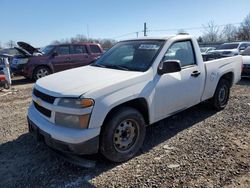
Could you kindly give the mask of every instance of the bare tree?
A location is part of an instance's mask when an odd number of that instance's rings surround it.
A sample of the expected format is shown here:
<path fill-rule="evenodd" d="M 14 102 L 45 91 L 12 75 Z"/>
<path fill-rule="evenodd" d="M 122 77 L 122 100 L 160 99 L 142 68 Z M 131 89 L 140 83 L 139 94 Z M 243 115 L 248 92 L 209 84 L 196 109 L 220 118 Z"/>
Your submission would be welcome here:
<path fill-rule="evenodd" d="M 111 39 L 96 39 L 90 38 L 88 39 L 84 36 L 86 35 L 77 34 L 79 35 L 74 36 L 76 37 L 71 37 L 69 41 L 69 39 L 56 40 L 52 42 L 51 43 L 51 44 L 55 44 L 70 43 L 89 42 L 98 43 L 105 49 L 108 49 L 112 47 L 116 42 L 115 40 Z"/>
<path fill-rule="evenodd" d="M 55 40 L 50 43 L 56 45 L 62 43 L 58 40 Z"/>
<path fill-rule="evenodd" d="M 213 22 L 215 21 L 210 21 L 205 25 L 203 25 L 204 30 L 203 35 L 202 37 L 204 42 L 218 42 L 219 40 L 219 26 L 218 26 Z"/>
<path fill-rule="evenodd" d="M 223 29 L 221 34 L 221 38 L 225 41 L 230 42 L 236 41 L 237 39 L 237 27 L 231 24 L 226 24 L 228 25 L 225 25 Z"/>
<path fill-rule="evenodd" d="M 16 45 L 15 41 L 11 40 L 9 40 L 6 44 L 7 47 L 12 48 L 16 46 Z"/>
<path fill-rule="evenodd" d="M 116 42 L 115 40 L 108 39 L 104 39 L 99 42 L 104 49 L 108 49 L 112 47 Z"/>
<path fill-rule="evenodd" d="M 245 18 L 239 27 L 237 35 L 239 40 L 250 40 L 250 12 Z"/>
<path fill-rule="evenodd" d="M 200 44 L 201 43 L 203 42 L 203 39 L 200 35 L 197 40 Z"/>
<path fill-rule="evenodd" d="M 87 42 L 87 38 L 83 35 L 79 34 L 75 37 L 73 37 L 70 39 L 71 43 L 85 42 Z"/>

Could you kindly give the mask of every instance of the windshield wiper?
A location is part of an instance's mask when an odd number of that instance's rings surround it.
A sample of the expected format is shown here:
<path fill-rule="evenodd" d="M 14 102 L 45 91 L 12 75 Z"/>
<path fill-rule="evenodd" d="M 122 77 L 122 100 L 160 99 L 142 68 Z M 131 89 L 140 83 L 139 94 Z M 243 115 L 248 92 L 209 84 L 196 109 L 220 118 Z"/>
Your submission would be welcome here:
<path fill-rule="evenodd" d="M 100 64 L 94 64 L 96 63 L 92 64 L 92 66 L 100 67 L 105 68 L 107 66 Z"/>
<path fill-rule="evenodd" d="M 106 65 L 107 68 L 111 68 L 123 70 L 130 70 L 130 69 L 124 66 L 118 65 Z"/>
<path fill-rule="evenodd" d="M 91 65 L 93 66 L 105 68 L 109 68 L 122 70 L 126 70 L 126 71 L 130 70 L 130 69 L 124 66 L 120 65 L 112 65 L 114 64 L 109 65 L 97 64 L 96 65 L 95 63 Z"/>

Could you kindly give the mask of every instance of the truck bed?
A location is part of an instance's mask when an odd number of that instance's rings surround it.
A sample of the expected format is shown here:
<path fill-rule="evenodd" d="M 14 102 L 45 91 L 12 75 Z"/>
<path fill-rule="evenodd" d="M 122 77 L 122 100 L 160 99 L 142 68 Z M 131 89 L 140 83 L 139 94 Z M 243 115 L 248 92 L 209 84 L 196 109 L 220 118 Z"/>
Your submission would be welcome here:
<path fill-rule="evenodd" d="M 233 73 L 233 77 L 232 84 L 236 83 L 241 79 L 242 61 L 242 56 L 238 55 L 238 56 L 229 57 L 225 58 L 217 59 L 209 61 L 204 62 L 206 73 L 206 77 L 204 91 L 202 97 L 202 101 L 206 100 L 212 97 L 214 93 L 218 82 L 220 78 L 220 75 L 224 75 L 224 74 L 232 72 Z M 240 63 L 240 67 L 239 65 Z"/>

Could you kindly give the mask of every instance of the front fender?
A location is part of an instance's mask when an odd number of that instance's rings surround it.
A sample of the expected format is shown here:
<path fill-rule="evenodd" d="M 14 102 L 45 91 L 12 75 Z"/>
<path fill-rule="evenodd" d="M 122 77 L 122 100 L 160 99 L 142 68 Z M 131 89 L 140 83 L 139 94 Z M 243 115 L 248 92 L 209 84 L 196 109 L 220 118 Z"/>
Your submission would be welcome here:
<path fill-rule="evenodd" d="M 95 105 L 92 112 L 90 121 L 89 126 L 89 128 L 94 128 L 101 127 L 106 117 L 111 110 L 116 107 L 124 103 L 132 100 L 138 98 L 138 96 L 136 95 L 128 95 L 125 97 L 118 97 L 120 96 L 119 92 L 105 97 L 101 99 L 99 99 L 95 101 Z"/>

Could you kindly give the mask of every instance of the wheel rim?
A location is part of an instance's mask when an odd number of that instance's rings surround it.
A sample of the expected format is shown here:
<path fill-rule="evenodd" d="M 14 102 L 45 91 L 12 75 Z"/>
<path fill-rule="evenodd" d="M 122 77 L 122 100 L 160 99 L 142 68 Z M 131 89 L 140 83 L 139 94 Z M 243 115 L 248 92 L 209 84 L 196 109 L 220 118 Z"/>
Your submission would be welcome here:
<path fill-rule="evenodd" d="M 221 104 L 223 105 L 227 100 L 227 87 L 226 86 L 222 86 L 219 91 L 218 99 Z"/>
<path fill-rule="evenodd" d="M 137 140 L 139 136 L 139 130 L 138 132 L 139 127 L 138 123 L 135 121 L 131 119 L 129 119 L 122 121 L 116 128 L 114 133 L 113 140 L 114 146 L 117 151 L 122 153 L 127 152 L 133 147 Z"/>
<path fill-rule="evenodd" d="M 38 70 L 36 74 L 36 76 L 38 79 L 43 77 L 49 75 L 49 73 L 47 69 L 43 68 L 42 68 Z"/>

